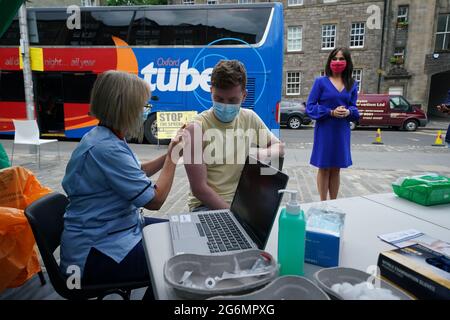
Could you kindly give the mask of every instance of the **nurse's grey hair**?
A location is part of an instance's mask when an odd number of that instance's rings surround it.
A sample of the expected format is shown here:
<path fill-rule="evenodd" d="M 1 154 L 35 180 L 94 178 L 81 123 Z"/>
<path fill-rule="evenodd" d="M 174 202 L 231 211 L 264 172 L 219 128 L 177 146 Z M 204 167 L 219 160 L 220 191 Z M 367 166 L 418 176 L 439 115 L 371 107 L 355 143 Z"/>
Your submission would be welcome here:
<path fill-rule="evenodd" d="M 98 76 L 91 92 L 90 113 L 98 119 L 101 124 L 118 131 L 130 138 L 135 138 L 142 142 L 143 136 L 143 121 L 142 117 L 144 106 L 147 104 L 151 94 L 150 87 L 144 80 L 133 74 L 111 70 L 105 72 Z"/>

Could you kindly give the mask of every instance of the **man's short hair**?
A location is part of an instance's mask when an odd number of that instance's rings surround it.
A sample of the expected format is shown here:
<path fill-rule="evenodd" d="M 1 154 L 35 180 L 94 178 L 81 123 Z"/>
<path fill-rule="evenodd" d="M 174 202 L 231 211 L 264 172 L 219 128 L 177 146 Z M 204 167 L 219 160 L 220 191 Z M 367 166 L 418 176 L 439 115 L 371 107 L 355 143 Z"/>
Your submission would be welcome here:
<path fill-rule="evenodd" d="M 211 85 L 216 88 L 223 89 L 229 89 L 240 85 L 243 91 L 246 87 L 247 78 L 245 66 L 240 61 L 236 60 L 222 60 L 217 63 L 212 72 L 211 79 Z"/>

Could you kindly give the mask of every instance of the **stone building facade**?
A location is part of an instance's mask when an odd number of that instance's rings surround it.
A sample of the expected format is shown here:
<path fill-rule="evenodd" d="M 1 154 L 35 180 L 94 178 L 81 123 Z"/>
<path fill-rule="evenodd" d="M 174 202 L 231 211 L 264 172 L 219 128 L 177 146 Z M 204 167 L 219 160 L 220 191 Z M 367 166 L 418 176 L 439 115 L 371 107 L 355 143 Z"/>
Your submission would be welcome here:
<path fill-rule="evenodd" d="M 439 115 L 434 107 L 445 99 L 450 86 L 450 0 L 419 1 L 415 0 L 390 0 L 386 18 L 383 75 L 383 80 L 380 92 L 402 93 L 410 102 L 422 104 L 429 114 Z"/>

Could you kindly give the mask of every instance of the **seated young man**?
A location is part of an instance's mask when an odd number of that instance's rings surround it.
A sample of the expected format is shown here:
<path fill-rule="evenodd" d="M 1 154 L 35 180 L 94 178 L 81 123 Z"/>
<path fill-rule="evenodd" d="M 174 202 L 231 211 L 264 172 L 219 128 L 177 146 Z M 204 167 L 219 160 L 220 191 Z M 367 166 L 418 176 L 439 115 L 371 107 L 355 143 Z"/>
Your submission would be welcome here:
<path fill-rule="evenodd" d="M 229 209 L 235 193 L 247 155 L 252 154 L 262 161 L 277 160 L 284 155 L 284 146 L 269 130 L 254 111 L 240 107 L 247 95 L 246 86 L 247 77 L 245 68 L 242 63 L 236 60 L 222 60 L 214 67 L 211 77 L 211 87 L 212 107 L 198 115 L 186 128 L 189 138 L 185 143 L 184 156 L 184 163 L 190 184 L 191 190 L 188 201 L 190 211 L 199 211 L 223 209 Z"/>

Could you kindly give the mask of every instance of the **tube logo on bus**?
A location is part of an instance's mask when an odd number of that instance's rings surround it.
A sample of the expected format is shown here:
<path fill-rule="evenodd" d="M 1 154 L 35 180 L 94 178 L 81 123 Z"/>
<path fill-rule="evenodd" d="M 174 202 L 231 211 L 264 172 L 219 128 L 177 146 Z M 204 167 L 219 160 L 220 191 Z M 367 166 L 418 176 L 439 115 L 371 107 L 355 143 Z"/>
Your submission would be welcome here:
<path fill-rule="evenodd" d="M 265 63 L 258 51 L 243 40 L 232 38 L 223 38 L 212 42 L 203 48 L 151 49 L 134 48 L 133 52 L 137 58 L 140 68 L 139 75 L 150 84 L 152 92 L 160 98 L 161 104 L 167 103 L 169 105 L 183 98 L 183 92 L 192 93 L 195 99 L 188 98 L 182 102 L 188 104 L 181 107 L 193 110 L 202 111 L 211 107 L 210 87 L 211 73 L 216 63 L 223 59 L 237 59 L 244 63 L 248 74 L 261 75 L 257 80 L 258 92 L 255 92 L 255 106 L 260 99 L 265 88 L 267 72 Z M 223 41 L 233 41 L 241 44 L 238 48 L 214 46 Z"/>

